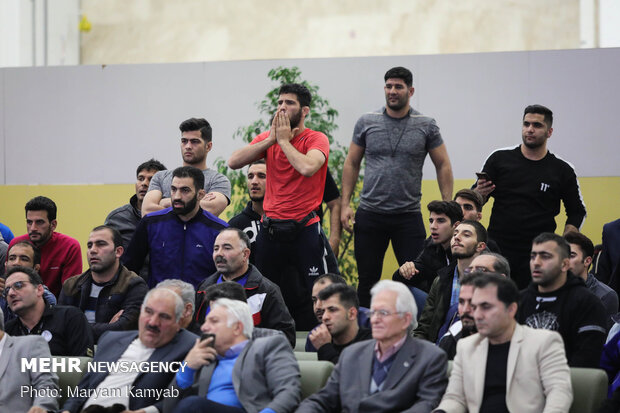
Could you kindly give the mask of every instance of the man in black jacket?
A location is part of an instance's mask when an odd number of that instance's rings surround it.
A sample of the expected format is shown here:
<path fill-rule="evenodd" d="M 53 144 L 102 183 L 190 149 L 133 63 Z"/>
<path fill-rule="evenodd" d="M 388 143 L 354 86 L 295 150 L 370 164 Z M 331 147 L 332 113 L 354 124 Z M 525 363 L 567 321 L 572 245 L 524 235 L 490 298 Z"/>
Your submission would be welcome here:
<path fill-rule="evenodd" d="M 195 321 L 199 327 L 204 323 L 209 303 L 204 301 L 205 291 L 210 285 L 227 281 L 234 281 L 244 286 L 248 304 L 251 310 L 255 326 L 263 328 L 268 328 L 282 331 L 294 348 L 295 344 L 295 324 L 283 300 L 279 287 L 262 275 L 255 266 L 249 263 L 249 240 L 246 233 L 239 229 L 230 227 L 221 231 L 217 237 L 213 247 L 213 258 L 217 271 L 200 283 L 197 289 Z"/>
<path fill-rule="evenodd" d="M 540 328 L 557 331 L 562 335 L 569 365 L 573 367 L 585 367 L 598 368 L 602 350 L 606 335 L 605 312 L 601 300 L 588 290 L 583 280 L 569 272 L 570 246 L 564 238 L 554 233 L 542 233 L 533 240 L 530 262 L 532 281 L 526 290 L 522 290 L 517 317 L 518 322 L 533 328 Z"/>
<path fill-rule="evenodd" d="M 394 273 L 393 280 L 402 282 L 410 286 L 414 286 L 428 293 L 438 270 L 447 266 L 452 262 L 452 257 L 450 245 L 454 230 L 463 218 L 463 213 L 460 205 L 454 201 L 442 201 L 434 200 L 427 205 L 429 212 L 429 230 L 431 235 L 425 242 L 423 250 L 413 262 L 406 262 Z"/>
<path fill-rule="evenodd" d="M 103 225 L 94 228 L 90 233 L 87 245 L 87 257 L 90 268 L 82 274 L 71 277 L 65 281 L 58 301 L 59 305 L 70 305 L 78 308 L 83 311 L 93 330 L 95 343 L 103 332 L 108 331 L 127 330 L 136 329 L 141 304 L 148 291 L 148 287 L 143 279 L 120 263 L 120 258 L 123 254 L 122 237 L 119 231 L 111 227 Z"/>
<path fill-rule="evenodd" d="M 414 334 L 416 337 L 425 339 L 435 343 L 443 334 L 449 326 L 453 316 L 457 312 L 460 282 L 465 274 L 465 269 L 469 267 L 473 259 L 479 255 L 486 247 L 487 234 L 485 228 L 477 221 L 465 220 L 456 227 L 451 243 L 451 250 L 456 262 L 438 271 L 438 275 L 433 282 L 428 298 Z"/>

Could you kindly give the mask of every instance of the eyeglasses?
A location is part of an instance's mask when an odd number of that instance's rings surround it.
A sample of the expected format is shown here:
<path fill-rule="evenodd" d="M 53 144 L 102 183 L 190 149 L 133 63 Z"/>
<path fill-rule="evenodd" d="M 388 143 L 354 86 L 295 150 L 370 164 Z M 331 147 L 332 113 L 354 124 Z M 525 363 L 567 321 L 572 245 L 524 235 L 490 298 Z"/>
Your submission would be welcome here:
<path fill-rule="evenodd" d="M 393 312 L 386 310 L 370 310 L 368 313 L 370 317 L 376 316 L 378 318 L 384 318 L 393 315 L 397 314 L 401 314 L 404 312 Z"/>
<path fill-rule="evenodd" d="M 5 299 L 7 297 L 10 290 L 12 288 L 16 291 L 18 291 L 22 289 L 25 285 L 25 283 L 29 283 L 29 281 L 18 281 L 9 286 L 5 286 L 5 288 L 2 294 Z"/>
<path fill-rule="evenodd" d="M 469 267 L 464 270 L 464 274 L 469 274 L 475 272 L 481 272 L 483 273 L 492 271 L 488 269 L 488 268 L 480 266 L 475 266 L 477 267 Z"/>

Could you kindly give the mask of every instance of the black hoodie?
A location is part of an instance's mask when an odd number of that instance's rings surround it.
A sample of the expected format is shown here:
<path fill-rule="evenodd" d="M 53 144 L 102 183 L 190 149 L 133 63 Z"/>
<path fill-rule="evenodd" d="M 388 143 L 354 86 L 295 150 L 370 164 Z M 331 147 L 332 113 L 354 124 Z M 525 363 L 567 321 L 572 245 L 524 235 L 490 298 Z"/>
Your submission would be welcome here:
<path fill-rule="evenodd" d="M 605 311 L 600 299 L 590 292 L 582 279 L 568 272 L 566 283 L 554 292 L 542 293 L 538 291 L 537 285 L 531 282 L 527 289 L 522 290 L 517 318 L 518 322 L 531 327 L 557 331 L 562 335 L 569 366 L 574 367 L 582 367 L 599 368 L 600 357 L 606 336 Z"/>

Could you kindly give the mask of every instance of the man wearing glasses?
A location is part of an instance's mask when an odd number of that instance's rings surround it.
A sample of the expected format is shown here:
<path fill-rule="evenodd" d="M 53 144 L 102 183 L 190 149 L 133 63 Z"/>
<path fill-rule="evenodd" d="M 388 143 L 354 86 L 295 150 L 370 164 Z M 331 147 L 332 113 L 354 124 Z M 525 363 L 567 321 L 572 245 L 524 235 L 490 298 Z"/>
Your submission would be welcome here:
<path fill-rule="evenodd" d="M 339 411 L 358 412 L 362 411 L 383 412 L 406 412 L 429 411 L 436 407 L 446 387 L 447 381 L 446 374 L 447 362 L 445 353 L 429 343 L 411 337 L 409 333 L 417 325 L 416 316 L 417 310 L 413 296 L 404 284 L 389 280 L 382 280 L 371 289 L 371 323 L 373 339 L 354 344 L 344 349 L 336 366 L 325 387 L 302 402 L 296 413 L 335 412 Z"/>
<path fill-rule="evenodd" d="M 43 298 L 44 290 L 41 278 L 34 270 L 21 266 L 8 268 L 5 286 L 3 294 L 8 303 L 9 307 L 18 317 L 10 321 L 6 325 L 5 332 L 12 336 L 41 335 L 49 345 L 51 354 L 55 356 L 93 356 L 93 336 L 92 331 L 84 314 L 78 308 L 70 306 L 52 306 Z"/>

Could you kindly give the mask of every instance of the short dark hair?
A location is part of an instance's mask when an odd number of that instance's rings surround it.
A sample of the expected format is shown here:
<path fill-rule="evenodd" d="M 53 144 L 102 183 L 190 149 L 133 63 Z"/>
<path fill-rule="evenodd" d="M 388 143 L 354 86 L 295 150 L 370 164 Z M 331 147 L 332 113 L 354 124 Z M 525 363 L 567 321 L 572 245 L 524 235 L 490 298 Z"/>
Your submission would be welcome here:
<path fill-rule="evenodd" d="M 121 233 L 115 228 L 111 226 L 107 225 L 99 225 L 92 229 L 91 232 L 99 231 L 104 230 L 108 230 L 111 232 L 114 246 L 115 248 L 121 246 L 123 246 L 123 239 Z"/>
<path fill-rule="evenodd" d="M 565 238 L 557 234 L 549 232 L 543 232 L 534 238 L 532 242 L 533 245 L 536 245 L 551 241 L 555 242 L 559 246 L 560 256 L 563 259 L 570 258 L 570 246 Z"/>
<path fill-rule="evenodd" d="M 445 214 L 449 218 L 452 225 L 463 220 L 463 214 L 462 209 L 460 205 L 454 201 L 443 201 L 435 200 L 430 202 L 427 206 L 429 212 L 433 212 L 437 214 Z"/>
<path fill-rule="evenodd" d="M 18 246 L 22 245 L 30 247 L 33 251 L 33 265 L 36 265 L 41 263 L 41 254 L 40 249 L 33 244 L 33 243 L 28 240 L 25 240 L 14 243 L 8 250 L 7 253 L 7 257 L 12 249 L 16 246 Z"/>
<path fill-rule="evenodd" d="M 286 94 L 295 94 L 299 103 L 301 107 L 307 106 L 309 107 L 312 99 L 312 95 L 306 86 L 296 83 L 291 83 L 289 84 L 285 84 L 281 86 L 278 93 L 279 95 Z"/>
<path fill-rule="evenodd" d="M 159 171 L 166 170 L 166 168 L 162 163 L 158 161 L 153 158 L 151 158 L 151 159 L 144 162 L 139 165 L 136 170 L 136 175 L 137 177 L 140 173 L 140 172 L 144 170 L 149 171 Z"/>
<path fill-rule="evenodd" d="M 402 79 L 408 87 L 411 87 L 413 78 L 412 72 L 406 68 L 402 67 L 393 67 L 386 72 L 384 76 L 384 82 L 391 78 L 395 78 Z"/>
<path fill-rule="evenodd" d="M 325 279 L 329 279 L 333 284 L 346 284 L 346 280 L 340 275 L 332 273 L 327 273 L 319 276 L 315 279 L 313 284 L 317 284 L 320 281 Z"/>
<path fill-rule="evenodd" d="M 27 267 L 21 266 L 15 266 L 7 269 L 6 274 L 4 278 L 7 279 L 11 275 L 15 273 L 19 272 L 27 274 L 30 282 L 32 284 L 35 286 L 42 285 L 43 282 L 39 274 L 33 269 Z"/>
<path fill-rule="evenodd" d="M 226 298 L 243 302 L 247 302 L 247 297 L 243 286 L 235 281 L 226 281 L 214 284 L 206 288 L 205 292 L 204 301 L 207 306 L 211 302 L 221 298 Z"/>
<path fill-rule="evenodd" d="M 220 232 L 221 233 L 227 231 L 234 232 L 238 235 L 239 239 L 243 242 L 246 247 L 246 248 L 250 248 L 250 244 L 251 244 L 248 236 L 244 231 L 238 228 L 230 226 L 230 227 L 223 228 Z"/>
<path fill-rule="evenodd" d="M 191 118 L 184 121 L 180 124 L 179 128 L 181 132 L 200 131 L 201 137 L 205 143 L 212 142 L 212 127 L 206 119 L 202 118 Z"/>
<path fill-rule="evenodd" d="M 57 207 L 55 203 L 51 199 L 44 196 L 37 196 L 26 203 L 25 207 L 26 215 L 28 211 L 41 211 L 43 210 L 47 212 L 47 217 L 50 222 L 56 219 L 57 215 Z"/>
<path fill-rule="evenodd" d="M 526 114 L 540 114 L 544 116 L 544 121 L 549 129 L 551 128 L 553 123 L 553 112 L 548 108 L 542 105 L 534 104 L 535 105 L 530 105 L 525 108 L 523 118 L 524 118 Z"/>
<path fill-rule="evenodd" d="M 484 201 L 481 195 L 477 192 L 469 188 L 465 188 L 460 190 L 455 194 L 454 198 L 455 202 L 457 198 L 460 197 L 470 201 L 474 204 L 477 212 L 481 212 L 483 207 Z"/>
<path fill-rule="evenodd" d="M 594 246 L 592 242 L 588 237 L 583 234 L 575 231 L 571 231 L 564 235 L 565 240 L 570 244 L 575 244 L 579 246 L 583 254 L 583 258 L 592 257 L 594 256 Z"/>
<path fill-rule="evenodd" d="M 500 274 L 488 272 L 484 273 L 475 272 L 470 275 L 474 276 L 474 288 L 485 288 L 490 285 L 495 285 L 497 288 L 497 297 L 507 307 L 513 303 L 518 303 L 519 299 L 519 291 L 515 282 L 511 279 Z"/>
<path fill-rule="evenodd" d="M 488 239 L 488 236 L 487 231 L 483 225 L 479 222 L 474 220 L 464 220 L 460 222 L 460 225 L 464 224 L 472 226 L 475 229 L 476 233 L 477 242 L 482 242 L 486 243 Z"/>
<path fill-rule="evenodd" d="M 494 272 L 506 275 L 504 276 L 510 277 L 510 266 L 508 261 L 505 257 L 500 254 L 493 252 L 485 250 L 479 255 L 486 255 L 495 258 L 493 266 Z"/>
<path fill-rule="evenodd" d="M 249 166 L 251 166 L 257 164 L 264 164 L 262 165 L 266 164 L 266 162 L 264 158 L 262 158 L 257 160 L 256 160 L 250 163 Z"/>
<path fill-rule="evenodd" d="M 326 300 L 335 295 L 338 295 L 338 299 L 346 309 L 354 307 L 359 310 L 359 301 L 356 290 L 352 287 L 345 284 L 339 283 L 334 283 L 324 288 L 324 289 L 319 292 L 318 297 L 321 301 Z"/>
<path fill-rule="evenodd" d="M 173 172 L 173 177 L 184 178 L 193 178 L 194 185 L 196 192 L 204 188 L 204 184 L 205 180 L 203 172 L 199 169 L 191 166 L 184 166 L 176 168 Z"/>

